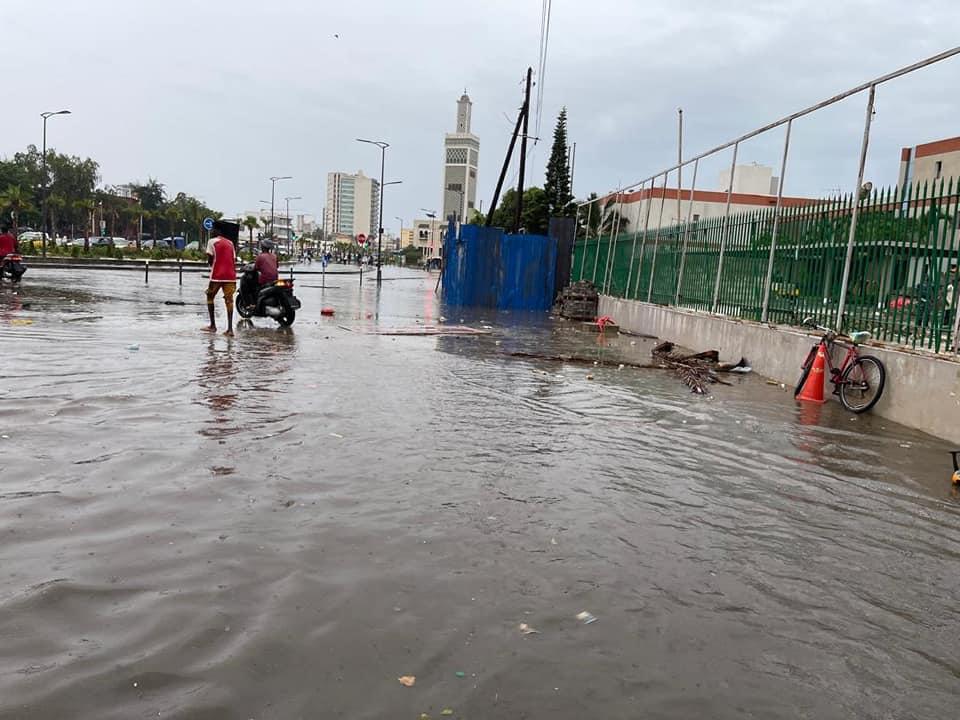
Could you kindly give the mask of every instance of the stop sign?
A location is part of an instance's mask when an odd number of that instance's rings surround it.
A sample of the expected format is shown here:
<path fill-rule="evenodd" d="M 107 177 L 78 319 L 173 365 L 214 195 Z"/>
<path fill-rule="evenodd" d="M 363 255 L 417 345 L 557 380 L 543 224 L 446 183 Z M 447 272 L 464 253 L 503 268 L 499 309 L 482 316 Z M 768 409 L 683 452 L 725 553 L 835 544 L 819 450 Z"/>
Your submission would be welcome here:
<path fill-rule="evenodd" d="M 365 244 L 367 237 L 363 234 L 361 233 L 357 235 L 357 243 L 361 246 Z"/>

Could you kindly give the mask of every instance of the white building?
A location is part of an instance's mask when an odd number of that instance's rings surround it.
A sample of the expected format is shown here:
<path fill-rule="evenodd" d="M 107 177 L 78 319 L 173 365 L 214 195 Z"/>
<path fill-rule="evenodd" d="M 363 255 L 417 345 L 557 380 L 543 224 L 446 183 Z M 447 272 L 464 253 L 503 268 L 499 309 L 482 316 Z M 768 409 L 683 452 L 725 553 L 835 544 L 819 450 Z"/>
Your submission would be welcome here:
<path fill-rule="evenodd" d="M 439 257 L 446 228 L 446 224 L 435 218 L 414 219 L 410 228 L 402 228 L 401 235 L 401 246 L 405 248 L 412 245 L 418 248 L 422 259 L 426 259 Z"/>
<path fill-rule="evenodd" d="M 444 163 L 443 186 L 441 205 L 443 209 L 441 217 L 444 221 L 452 215 L 457 219 L 465 222 L 469 216 L 469 210 L 475 207 L 479 148 L 479 138 L 470 132 L 471 126 L 472 103 L 465 91 L 457 104 L 457 118 L 456 133 L 445 134 L 444 147 Z"/>
<path fill-rule="evenodd" d="M 911 148 L 903 148 L 901 152 L 901 160 L 898 185 L 902 188 L 911 183 L 920 184 L 931 182 L 939 183 L 944 178 L 960 179 L 960 136 L 927 143 Z"/>
<path fill-rule="evenodd" d="M 608 206 L 608 210 L 617 210 L 627 222 L 626 231 L 631 232 L 686 223 L 688 216 L 692 222 L 724 216 L 727 210 L 727 190 L 731 173 L 727 170 L 720 174 L 719 190 L 684 189 L 678 193 L 677 188 L 656 186 L 625 193 Z M 730 198 L 730 214 L 734 214 L 775 207 L 779 178 L 773 176 L 771 167 L 753 164 L 736 166 L 732 191 Z M 783 196 L 782 207 L 793 207 L 817 202 L 814 198 Z M 604 202 L 599 201 L 590 208 L 581 208 L 581 215 L 587 212 L 598 213 L 598 206 Z"/>
<path fill-rule="evenodd" d="M 732 191 L 736 193 L 760 195 L 776 195 L 779 183 L 779 178 L 773 175 L 773 169 L 768 166 L 753 163 L 748 165 L 736 165 L 734 169 L 734 179 Z M 727 168 L 720 173 L 719 187 L 725 191 L 729 185 L 730 172 Z"/>
<path fill-rule="evenodd" d="M 380 189 L 378 181 L 365 175 L 361 170 L 354 174 L 335 172 L 328 173 L 327 188 L 327 202 L 323 227 L 325 235 L 331 235 L 334 239 L 342 241 L 354 241 L 360 234 L 376 238 L 380 197 Z"/>

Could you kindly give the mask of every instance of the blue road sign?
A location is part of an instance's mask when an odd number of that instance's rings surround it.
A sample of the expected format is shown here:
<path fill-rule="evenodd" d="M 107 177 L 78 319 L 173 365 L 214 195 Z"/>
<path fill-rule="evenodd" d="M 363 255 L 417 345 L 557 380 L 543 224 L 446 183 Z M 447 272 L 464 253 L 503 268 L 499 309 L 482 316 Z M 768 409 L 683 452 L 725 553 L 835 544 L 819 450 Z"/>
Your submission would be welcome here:
<path fill-rule="evenodd" d="M 203 226 L 205 230 L 210 231 L 213 229 L 214 221 L 212 217 L 208 217 L 203 220 Z"/>

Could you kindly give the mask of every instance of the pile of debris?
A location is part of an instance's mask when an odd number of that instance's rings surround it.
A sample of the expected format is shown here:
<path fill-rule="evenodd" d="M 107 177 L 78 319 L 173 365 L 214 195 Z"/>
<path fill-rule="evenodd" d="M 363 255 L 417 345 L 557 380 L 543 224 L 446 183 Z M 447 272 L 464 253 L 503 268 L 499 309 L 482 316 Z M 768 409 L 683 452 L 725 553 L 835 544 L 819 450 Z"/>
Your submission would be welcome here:
<path fill-rule="evenodd" d="M 593 321 L 597 316 L 599 295 L 595 286 L 591 281 L 581 280 L 564 287 L 558 295 L 555 305 L 554 312 L 567 319 Z"/>
<path fill-rule="evenodd" d="M 692 354 L 676 353 L 673 342 L 663 341 L 652 350 L 652 356 L 665 367 L 674 371 L 681 381 L 697 394 L 708 394 L 707 385 L 713 383 L 730 384 L 716 376 L 720 372 L 750 372 L 749 366 L 745 358 L 741 358 L 737 363 L 719 363 L 719 353 L 715 349 Z"/>

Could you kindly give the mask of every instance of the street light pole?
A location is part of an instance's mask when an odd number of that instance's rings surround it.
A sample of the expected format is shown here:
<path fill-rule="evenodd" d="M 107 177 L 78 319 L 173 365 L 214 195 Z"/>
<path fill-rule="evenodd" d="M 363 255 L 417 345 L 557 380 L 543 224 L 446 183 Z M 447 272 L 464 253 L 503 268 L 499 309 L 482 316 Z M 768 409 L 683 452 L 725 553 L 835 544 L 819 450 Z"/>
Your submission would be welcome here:
<path fill-rule="evenodd" d="M 290 208 L 289 206 L 290 200 L 299 200 L 303 198 L 301 196 L 285 197 L 286 207 L 287 237 L 287 243 L 288 253 L 292 254 L 292 243 L 291 238 L 292 226 L 290 214 Z"/>
<path fill-rule="evenodd" d="M 271 184 L 271 201 L 270 230 L 270 237 L 272 240 L 274 233 L 274 216 L 275 194 L 275 183 L 279 180 L 292 179 L 292 176 L 270 176 Z"/>
<path fill-rule="evenodd" d="M 375 141 L 357 138 L 356 141 L 374 145 L 380 148 L 381 152 L 380 194 L 379 201 L 378 240 L 377 271 L 377 286 L 380 287 L 382 283 L 381 259 L 382 249 L 383 221 L 384 170 L 385 166 L 385 150 L 389 147 L 389 143 L 382 141 Z"/>
<path fill-rule="evenodd" d="M 62 115 L 71 114 L 71 110 L 63 110 L 54 112 L 48 111 L 41 113 L 43 120 L 42 163 L 42 192 L 41 196 L 42 206 L 41 230 L 42 240 L 42 256 L 46 258 L 47 250 L 47 181 L 46 128 L 48 118 L 57 115 Z"/>

